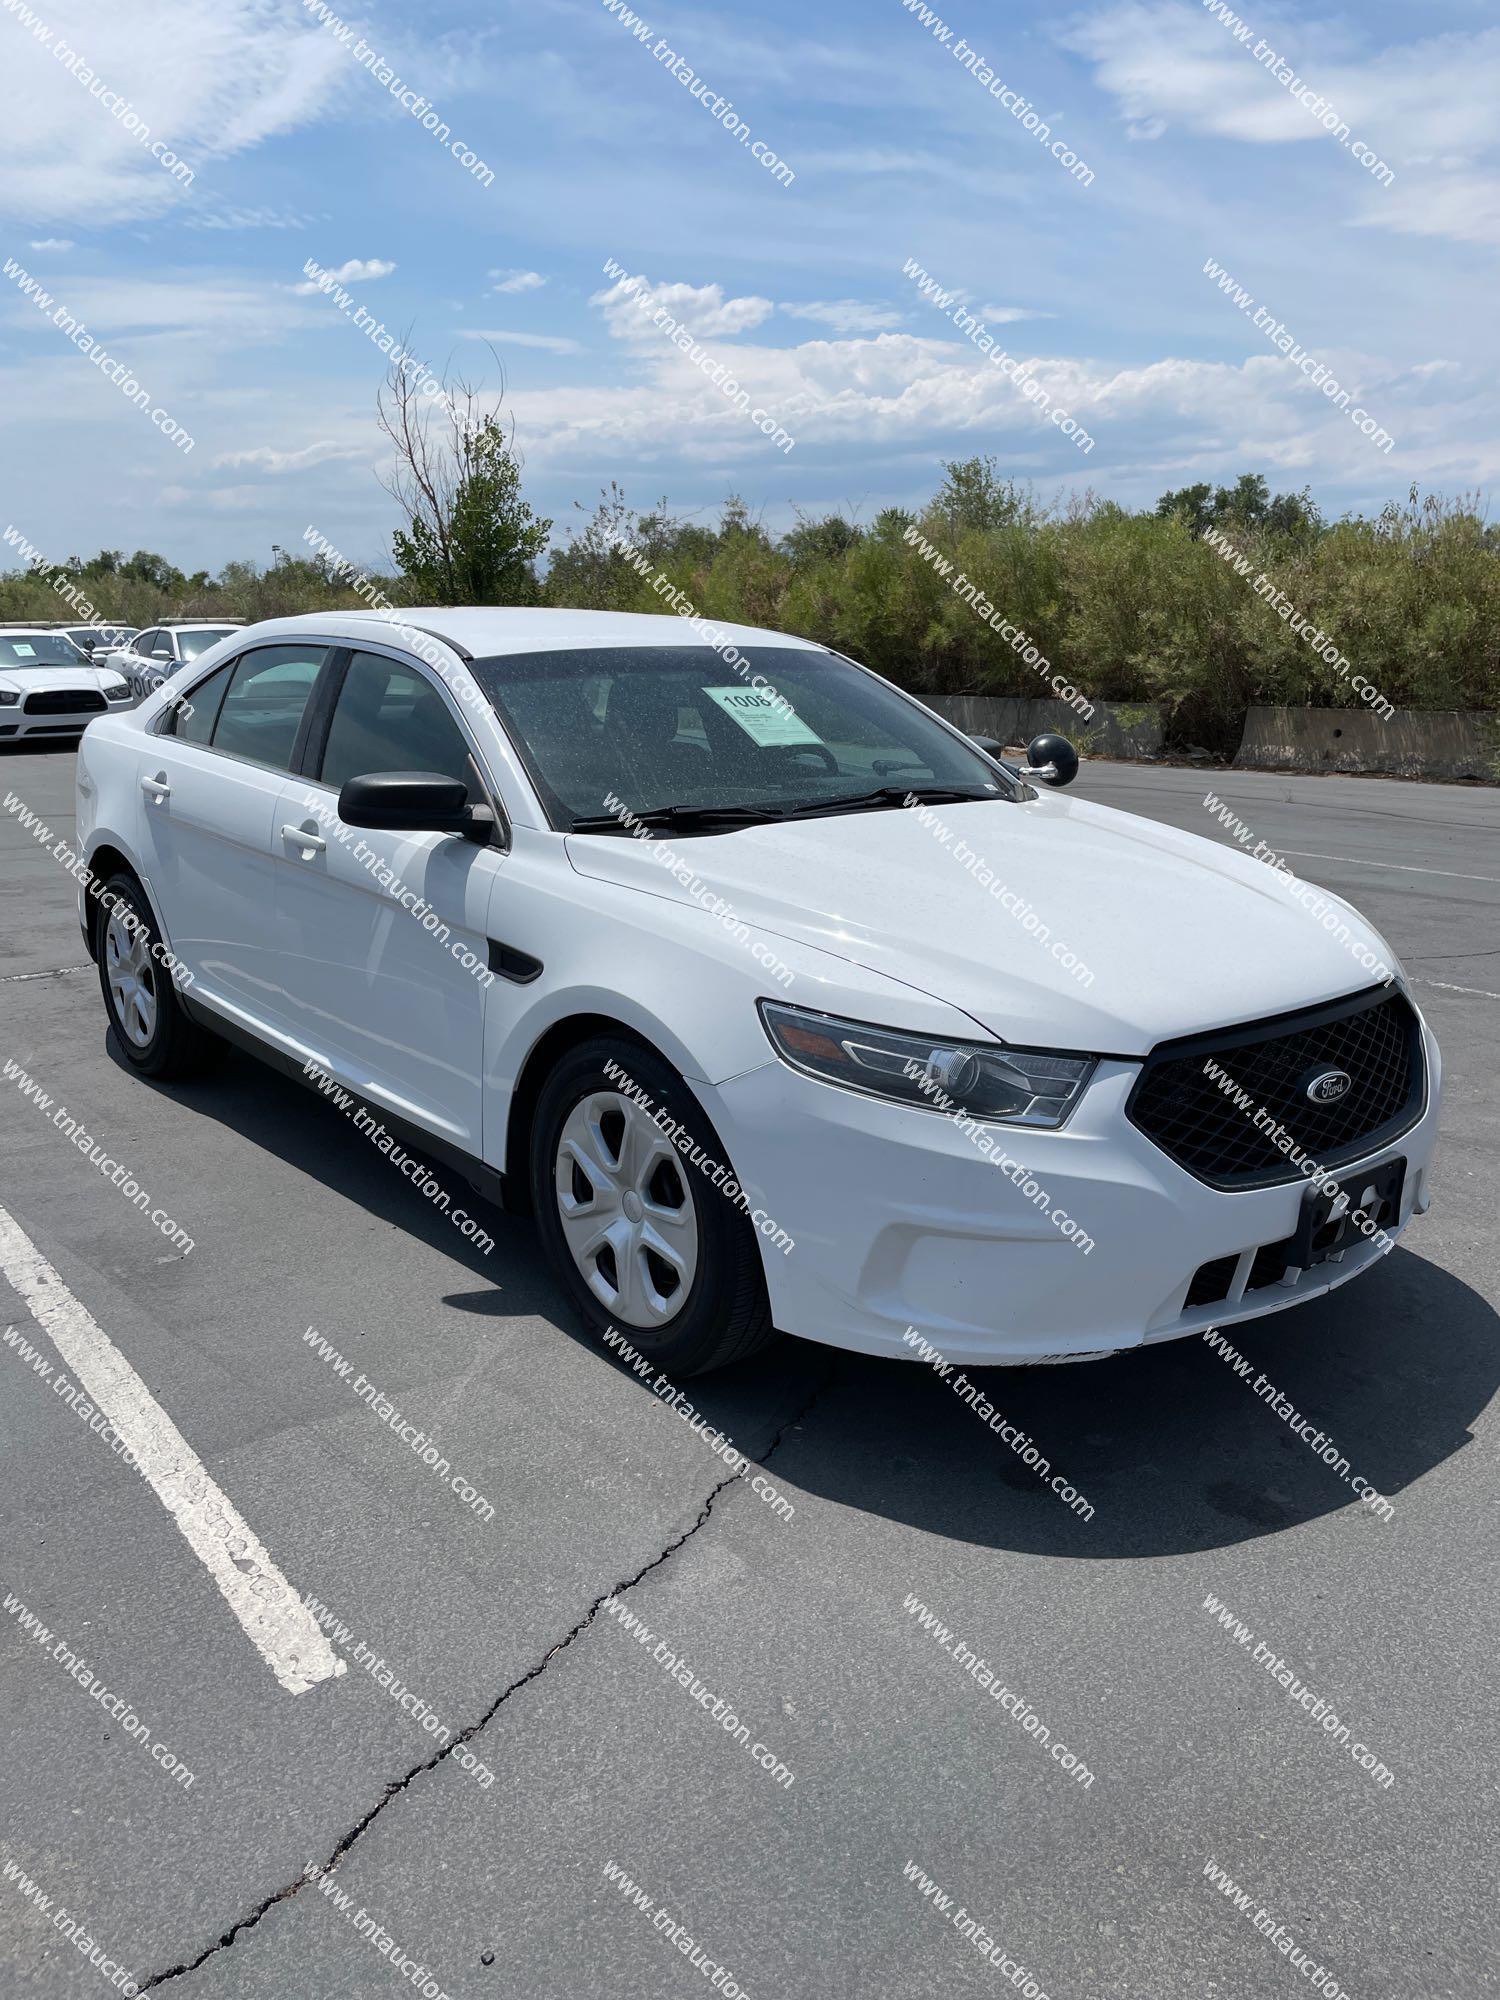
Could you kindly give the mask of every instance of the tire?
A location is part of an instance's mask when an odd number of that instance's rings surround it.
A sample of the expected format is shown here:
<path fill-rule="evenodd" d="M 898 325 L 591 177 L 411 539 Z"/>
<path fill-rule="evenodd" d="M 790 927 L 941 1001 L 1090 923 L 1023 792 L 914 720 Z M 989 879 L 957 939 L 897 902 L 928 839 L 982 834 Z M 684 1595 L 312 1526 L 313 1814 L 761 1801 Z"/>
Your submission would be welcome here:
<path fill-rule="evenodd" d="M 700 1374 L 744 1359 L 775 1337 L 755 1229 L 737 1202 L 723 1193 L 627 1090 L 632 1082 L 667 1123 L 712 1163 L 728 1162 L 723 1146 L 684 1080 L 655 1052 L 623 1037 L 594 1039 L 567 1053 L 542 1088 L 531 1130 L 531 1191 L 537 1226 L 556 1276 L 596 1337 L 615 1330 L 640 1354 L 677 1378 Z M 607 1229 L 615 1241 L 596 1241 Z"/>
<path fill-rule="evenodd" d="M 135 877 L 121 871 L 108 881 L 98 901 L 95 937 L 100 984 L 110 1024 L 125 1060 L 140 1074 L 166 1080 L 196 1073 L 213 1047 L 213 1039 L 187 1016 L 162 957 L 162 939 L 144 892 Z"/>

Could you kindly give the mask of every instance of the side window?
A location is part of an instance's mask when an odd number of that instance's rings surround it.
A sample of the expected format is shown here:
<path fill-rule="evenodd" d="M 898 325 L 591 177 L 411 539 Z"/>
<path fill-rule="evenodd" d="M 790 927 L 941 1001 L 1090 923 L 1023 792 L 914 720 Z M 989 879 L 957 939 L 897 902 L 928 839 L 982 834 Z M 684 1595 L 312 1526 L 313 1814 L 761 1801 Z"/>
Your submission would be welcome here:
<path fill-rule="evenodd" d="M 159 659 L 175 659 L 175 653 L 171 635 L 165 628 L 156 633 L 152 648 L 152 657 Z"/>
<path fill-rule="evenodd" d="M 160 634 L 153 628 L 139 634 L 132 640 L 127 642 L 133 651 L 142 656 L 148 656 L 151 652 L 153 645 Z"/>
<path fill-rule="evenodd" d="M 321 782 L 337 790 L 352 777 L 392 771 L 433 772 L 462 781 L 474 796 L 477 788 L 467 743 L 439 691 L 415 670 L 382 656 L 354 653 L 332 713 L 321 772 Z"/>
<path fill-rule="evenodd" d="M 175 707 L 163 732 L 184 741 L 206 746 L 210 741 L 223 697 L 233 671 L 234 661 L 219 669 L 194 689 L 181 706 Z"/>
<path fill-rule="evenodd" d="M 210 739 L 213 748 L 271 769 L 288 771 L 302 716 L 327 652 L 325 647 L 292 643 L 255 649 L 238 657 Z"/>

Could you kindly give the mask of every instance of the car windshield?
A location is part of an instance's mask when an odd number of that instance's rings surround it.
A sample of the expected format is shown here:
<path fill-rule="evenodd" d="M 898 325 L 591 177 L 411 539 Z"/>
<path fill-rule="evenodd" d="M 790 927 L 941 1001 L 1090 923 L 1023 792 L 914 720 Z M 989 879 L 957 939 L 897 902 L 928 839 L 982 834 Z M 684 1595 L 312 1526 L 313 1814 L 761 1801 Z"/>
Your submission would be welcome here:
<path fill-rule="evenodd" d="M 0 635 L 0 668 L 57 665 L 73 665 L 85 662 L 85 656 L 66 634 L 61 632 L 20 632 Z"/>
<path fill-rule="evenodd" d="M 979 797 L 1014 798 L 1022 794 L 997 766 L 918 707 L 849 662 L 819 648 L 749 648 L 735 652 L 735 666 L 708 647 L 606 648 L 502 656 L 472 661 L 470 669 L 505 722 L 557 827 L 608 819 L 681 806 L 684 827 L 696 815 L 745 807 L 749 818 L 773 818 L 790 811 L 836 810 L 846 801 L 898 806 L 906 791 L 937 787 Z"/>
<path fill-rule="evenodd" d="M 225 637 L 235 628 L 225 627 L 197 629 L 177 632 L 177 643 L 183 661 L 195 661 L 200 654 Z"/>

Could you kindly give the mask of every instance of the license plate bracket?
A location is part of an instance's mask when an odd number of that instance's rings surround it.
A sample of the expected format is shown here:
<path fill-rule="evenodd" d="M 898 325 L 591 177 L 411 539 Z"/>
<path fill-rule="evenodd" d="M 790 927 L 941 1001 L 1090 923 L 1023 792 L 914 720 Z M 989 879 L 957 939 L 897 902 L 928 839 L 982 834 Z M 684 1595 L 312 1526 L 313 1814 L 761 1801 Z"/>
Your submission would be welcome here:
<path fill-rule="evenodd" d="M 1403 1156 L 1372 1169 L 1360 1168 L 1338 1178 L 1336 1187 L 1310 1188 L 1303 1199 L 1297 1230 L 1288 1246 L 1288 1263 L 1304 1270 L 1311 1269 L 1363 1241 L 1379 1229 L 1390 1229 L 1399 1220 L 1407 1163 Z"/>

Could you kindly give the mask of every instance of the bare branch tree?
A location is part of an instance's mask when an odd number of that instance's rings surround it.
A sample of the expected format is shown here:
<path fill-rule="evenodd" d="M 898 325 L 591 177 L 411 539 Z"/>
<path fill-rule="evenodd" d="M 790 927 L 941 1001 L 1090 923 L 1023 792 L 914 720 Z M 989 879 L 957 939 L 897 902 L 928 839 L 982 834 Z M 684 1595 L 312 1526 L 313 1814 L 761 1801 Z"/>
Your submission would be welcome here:
<path fill-rule="evenodd" d="M 430 590 L 446 603 L 481 601 L 474 593 L 500 588 L 535 592 L 531 567 L 545 546 L 551 522 L 538 522 L 519 495 L 520 455 L 514 443 L 514 425 L 504 413 L 505 373 L 498 353 L 491 347 L 499 386 L 489 394 L 461 375 L 414 378 L 401 357 L 410 353 L 409 336 L 404 334 L 377 397 L 377 421 L 394 449 L 394 464 L 378 477 L 403 514 L 406 528 L 395 537 L 398 566 L 424 595 Z"/>
<path fill-rule="evenodd" d="M 490 347 L 500 380 L 492 402 L 468 378 L 443 372 L 440 395 L 424 393 L 424 385 L 439 379 L 427 374 L 419 384 L 400 359 L 410 353 L 410 329 L 403 333 L 376 400 L 378 425 L 394 448 L 395 464 L 377 477 L 405 516 L 408 535 L 439 551 L 446 600 L 457 596 L 453 521 L 459 494 L 473 470 L 473 441 L 488 419 L 503 426 L 508 447 L 514 452 L 514 424 L 504 424 L 505 371 L 497 351 Z"/>

